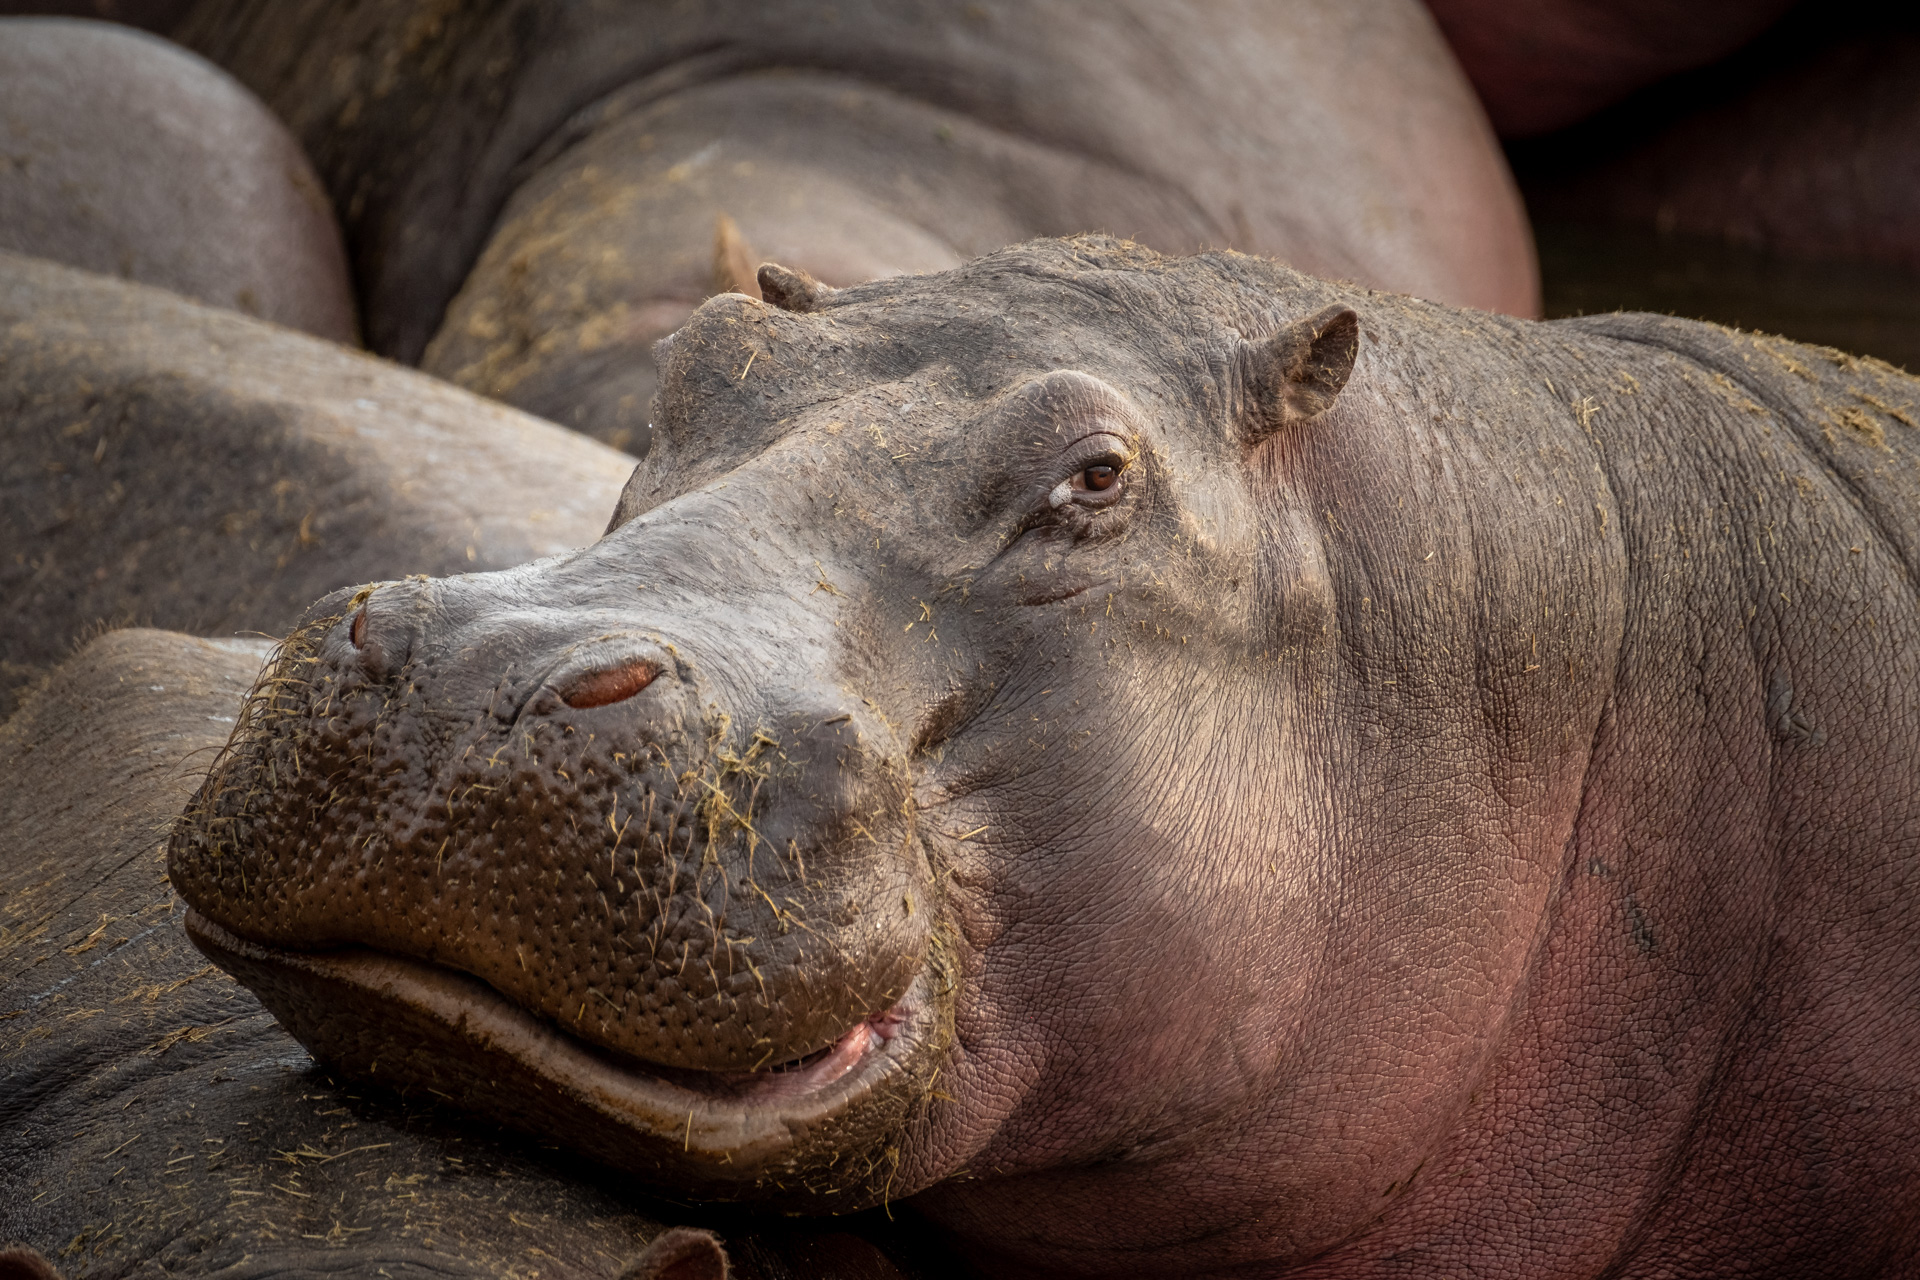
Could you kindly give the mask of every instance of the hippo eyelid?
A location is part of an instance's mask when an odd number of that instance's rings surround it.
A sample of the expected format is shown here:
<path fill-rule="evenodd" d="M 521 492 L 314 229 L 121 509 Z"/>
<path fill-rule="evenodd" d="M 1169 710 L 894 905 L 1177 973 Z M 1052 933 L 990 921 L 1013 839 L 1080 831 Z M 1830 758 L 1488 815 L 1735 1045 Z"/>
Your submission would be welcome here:
<path fill-rule="evenodd" d="M 1064 445 L 1064 450 L 1071 451 L 1083 444 L 1086 440 L 1102 437 L 1110 438 L 1121 446 L 1120 453 L 1130 463 L 1138 451 L 1129 432 L 1117 425 L 1102 424 L 1089 429 Z"/>
<path fill-rule="evenodd" d="M 1101 429 L 1084 434 L 1060 449 L 1056 456 L 1065 460 L 1072 469 L 1077 470 L 1101 458 L 1112 458 L 1124 465 L 1130 465 L 1138 455 L 1138 449 L 1127 435 L 1113 429 Z"/>

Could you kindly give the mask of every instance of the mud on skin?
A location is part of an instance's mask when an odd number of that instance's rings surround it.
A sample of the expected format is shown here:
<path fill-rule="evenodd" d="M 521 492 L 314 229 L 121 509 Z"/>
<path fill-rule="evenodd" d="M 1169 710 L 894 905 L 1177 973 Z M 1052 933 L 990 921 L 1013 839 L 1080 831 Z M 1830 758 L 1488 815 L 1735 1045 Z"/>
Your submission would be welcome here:
<path fill-rule="evenodd" d="M 1328 284 L 1234 253 L 1168 260 L 1121 241 L 1034 241 L 945 273 L 830 290 L 767 267 L 760 299 L 713 298 L 663 348 L 654 444 L 594 547 L 499 573 L 377 584 L 324 599 L 290 639 L 169 848 L 196 940 L 336 1069 L 432 1089 L 583 1150 L 650 1185 L 824 1212 L 910 1196 L 992 1274 L 1391 1274 L 1409 1262 L 1447 1274 L 1909 1275 L 1920 1043 L 1913 895 L 1902 888 L 1914 852 L 1916 449 L 1920 388 L 1887 365 L 1646 315 L 1535 324 Z"/>

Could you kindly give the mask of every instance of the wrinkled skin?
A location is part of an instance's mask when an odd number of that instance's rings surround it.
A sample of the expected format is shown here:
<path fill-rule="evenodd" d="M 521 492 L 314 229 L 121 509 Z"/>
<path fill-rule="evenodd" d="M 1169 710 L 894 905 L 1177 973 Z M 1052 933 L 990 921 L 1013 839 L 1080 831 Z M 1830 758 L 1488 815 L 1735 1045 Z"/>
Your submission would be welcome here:
<path fill-rule="evenodd" d="M 0 731 L 0 767 L 9 784 L 0 801 L 0 1277 L 44 1275 L 7 1252 L 17 1242 L 73 1277 L 335 1276 L 452 1277 L 622 1277 L 686 1210 L 634 1203 L 569 1155 L 501 1139 L 491 1126 L 448 1122 L 424 1093 L 403 1099 L 339 1081 L 317 1067 L 255 999 L 193 950 L 178 922 L 184 909 L 164 879 L 164 830 L 226 738 L 269 645 L 262 641 L 213 641 L 157 631 L 112 631 L 64 663 Z M 901 1256 L 904 1231 L 881 1222 L 794 1224 L 705 1216 L 723 1234 L 736 1280 L 872 1280 L 928 1274 L 906 1253 L 896 1268 L 862 1231 Z"/>
<path fill-rule="evenodd" d="M 1305 270 L 1457 303 L 1533 315 L 1539 292 L 1526 222 L 1492 133 L 1427 13 L 1413 0 L 1168 5 L 1158 0 L 859 1 L 826 6 L 725 3 L 608 5 L 562 0 L 455 5 L 426 0 L 342 7 L 328 0 L 202 0 L 175 35 L 235 74 L 286 119 L 320 170 L 346 228 L 373 349 L 639 454 L 657 377 L 649 349 L 716 290 L 755 291 L 752 268 L 770 256 L 834 284 L 944 268 L 1029 237 L 1110 230 L 1168 252 L 1228 245 L 1278 256 Z"/>
<path fill-rule="evenodd" d="M 355 342 L 356 319 L 344 248 L 324 191 L 297 142 L 260 102 L 216 67 L 168 42 L 112 24 L 56 19 L 0 18 L 0 224 L 0 248 L 165 288 L 342 343 Z"/>
<path fill-rule="evenodd" d="M 824 1211 L 909 1194 L 991 1274 L 1244 1275 L 1911 1275 L 1920 1207 L 1915 837 L 1914 556 L 1920 386 L 1885 365 L 1685 322 L 1630 315 L 1536 325 L 1327 284 L 1236 254 L 1172 261 L 1108 240 L 1023 245 L 949 273 L 826 292 L 775 268 L 759 275 L 768 303 L 732 295 L 709 301 L 664 351 L 657 440 L 598 545 L 499 574 L 367 587 L 321 601 L 254 694 L 243 727 L 171 839 L 170 869 L 196 939 L 337 1069 L 426 1084 L 664 1186 Z"/>

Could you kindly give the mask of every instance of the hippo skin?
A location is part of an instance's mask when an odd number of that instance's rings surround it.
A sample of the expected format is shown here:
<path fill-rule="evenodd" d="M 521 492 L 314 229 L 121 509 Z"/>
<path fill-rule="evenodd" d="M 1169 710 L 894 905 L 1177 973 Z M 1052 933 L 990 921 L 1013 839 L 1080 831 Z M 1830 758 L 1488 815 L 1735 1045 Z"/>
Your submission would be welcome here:
<path fill-rule="evenodd" d="M 108 23 L 45 18 L 0 18 L 0 195 L 0 250 L 46 257 L 77 267 L 152 284 L 339 342 L 354 342 L 357 321 L 342 240 L 324 191 L 299 145 L 261 103 L 220 69 L 164 40 Z"/>
<path fill-rule="evenodd" d="M 1612 156 L 1537 186 L 1531 194 L 1537 212 L 1549 218 L 1641 226 L 1668 234 L 1699 235 L 1788 257 L 1892 266 L 1920 279 L 1920 98 L 1912 89 L 1920 75 L 1920 21 L 1908 20 L 1908 29 L 1837 41 L 1802 62 L 1779 69 Z"/>
<path fill-rule="evenodd" d="M 769 4 L 762 0 L 620 5 L 564 0 L 459 5 L 423 0 L 345 6 L 327 0 L 201 0 L 174 33 L 264 98 L 302 142 L 341 212 L 373 350 L 640 454 L 657 377 L 650 348 L 718 288 L 755 292 L 756 250 L 835 284 L 945 268 L 1032 236 L 1114 231 L 1166 252 L 1225 246 L 1282 257 L 1302 269 L 1467 305 L 1536 314 L 1539 284 L 1524 212 L 1486 118 L 1426 11 L 1414 0 L 1295 0 L 1169 5 L 1157 0 L 848 0 L 830 5 Z"/>
<path fill-rule="evenodd" d="M 169 867 L 195 941 L 344 1077 L 425 1087 L 673 1192 L 827 1213 L 909 1197 L 987 1275 L 1914 1276 L 1920 1243 L 1920 948 L 1915 928 L 1919 384 L 1888 366 L 1823 349 L 1645 314 L 1535 323 L 1332 284 L 1232 252 L 1169 260 L 1130 243 L 1090 238 L 1023 244 L 947 272 L 832 290 L 779 266 L 758 272 L 764 298 L 714 297 L 664 346 L 654 440 L 600 543 L 513 570 L 344 590 L 316 603 L 253 693 L 234 738 L 170 838 Z"/>
<path fill-rule="evenodd" d="M 1671 312 L 1827 344 L 1920 370 L 1920 96 L 1920 9 L 1866 11 L 1839 25 L 1818 7 L 1803 7 L 1728 64 L 1661 86 L 1580 129 L 1515 149 L 1513 154 L 1535 222 L 1550 315 L 1625 309 Z"/>
<path fill-rule="evenodd" d="M 39 260 L 0 252 L 0 548 L 0 587 L 13 607 L 0 616 L 0 716 L 25 687 L 101 626 L 135 622 L 217 635 L 284 635 L 315 596 L 366 578 L 506 567 L 585 544 L 601 529 L 634 460 L 596 442 L 381 360 L 167 292 Z"/>

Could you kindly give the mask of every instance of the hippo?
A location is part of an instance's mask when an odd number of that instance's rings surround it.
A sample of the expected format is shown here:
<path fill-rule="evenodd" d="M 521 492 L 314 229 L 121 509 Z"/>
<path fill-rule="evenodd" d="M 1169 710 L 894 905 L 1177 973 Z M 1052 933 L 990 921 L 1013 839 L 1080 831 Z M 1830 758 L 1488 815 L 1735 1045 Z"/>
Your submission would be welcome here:
<path fill-rule="evenodd" d="M 382 1097 L 321 1071 L 254 998 L 196 952 L 178 923 L 184 909 L 165 881 L 164 834 L 229 733 L 271 643 L 252 639 L 208 639 L 152 630 L 117 630 L 95 639 L 51 674 L 0 729 L 0 768 L 9 784 L 0 802 L 0 1280 L 42 1280 L 60 1275 L 501 1277 L 545 1275 L 655 1280 L 663 1248 L 685 1268 L 673 1280 L 837 1280 L 941 1275 L 920 1266 L 902 1230 L 887 1222 L 773 1223 L 698 1215 L 623 1195 L 562 1154 L 436 1115 L 432 1096 Z M 700 1272 L 701 1249 L 732 1261 Z"/>
<path fill-rule="evenodd" d="M 229 71 L 279 113 L 312 157 L 345 226 L 371 348 L 634 453 L 644 452 L 656 373 L 650 348 L 715 291 L 757 292 L 753 269 L 765 254 L 836 286 L 885 275 L 939 270 L 1035 235 L 1111 230 L 1168 252 L 1225 246 L 1277 255 L 1306 270 L 1468 305 L 1535 314 L 1539 285 L 1524 213 L 1489 125 L 1428 13 L 1414 0 L 1168 6 L 1148 0 L 859 1 L 822 6 L 739 0 L 693 5 L 604 5 L 552 0 L 465 6 L 418 0 L 343 8 L 329 0 L 201 0 L 172 35 Z"/>
<path fill-rule="evenodd" d="M 634 464 L 630 455 L 363 353 L 164 291 L 41 260 L 0 253 L 0 402 L 7 422 L 0 449 L 0 586 L 13 606 L 0 617 L 0 717 L 25 687 L 104 625 L 144 624 L 216 635 L 284 635 L 314 597 L 368 578 L 505 567 L 593 542 Z"/>
<path fill-rule="evenodd" d="M 0 197 L 0 248 L 165 288 L 348 345 L 356 341 L 356 312 L 343 244 L 326 195 L 299 145 L 261 102 L 219 68 L 165 40 L 110 23 L 53 18 L 0 18 Z"/>
<path fill-rule="evenodd" d="M 1920 275 L 1920 110 L 1911 89 L 1920 73 L 1920 21 L 1909 21 L 1908 29 L 1835 41 L 1808 57 L 1742 84 L 1727 100 L 1713 102 L 1604 160 L 1538 189 L 1537 198 L 1547 216 L 1631 223 L 1671 234 L 1693 234 L 1798 258 L 1866 262 Z"/>
<path fill-rule="evenodd" d="M 1229 250 L 1173 259 L 1124 240 L 1026 242 L 948 271 L 835 288 L 775 264 L 758 269 L 759 294 L 711 298 L 661 348 L 653 440 L 597 544 L 505 571 L 364 585 L 319 600 L 279 649 L 167 846 L 193 940 L 341 1079 L 419 1090 L 581 1154 L 633 1189 L 821 1214 L 906 1202 L 991 1276 L 1910 1275 L 1920 1250 L 1920 998 L 1915 632 L 1920 383 L 1874 360 L 1673 318 L 1624 314 L 1540 323 L 1332 283 Z"/>

